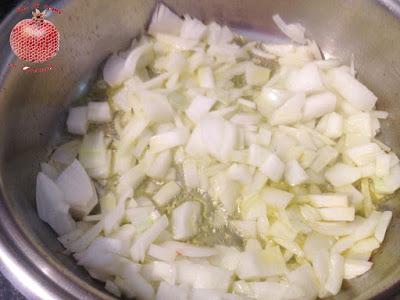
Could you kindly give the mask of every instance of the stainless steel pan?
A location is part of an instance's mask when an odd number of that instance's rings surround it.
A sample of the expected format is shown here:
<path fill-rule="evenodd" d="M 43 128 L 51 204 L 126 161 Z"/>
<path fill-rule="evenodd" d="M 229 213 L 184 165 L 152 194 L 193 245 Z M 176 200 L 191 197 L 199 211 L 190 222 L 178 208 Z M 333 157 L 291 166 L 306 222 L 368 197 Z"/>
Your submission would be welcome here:
<path fill-rule="evenodd" d="M 77 267 L 72 258 L 62 254 L 63 250 L 51 229 L 37 218 L 34 202 L 35 195 L 34 184 L 40 161 L 44 161 L 51 144 L 61 137 L 64 131 L 65 114 L 69 105 L 87 91 L 93 77 L 104 60 L 111 52 L 128 46 L 132 38 L 143 32 L 156 1 L 152 0 L 66 0 L 45 2 L 61 9 L 62 13 L 51 18 L 61 33 L 61 46 L 58 56 L 51 62 L 56 66 L 55 70 L 43 73 L 28 73 L 18 70 L 24 65 L 13 56 L 8 41 L 10 30 L 19 20 L 30 16 L 28 11 L 25 15 L 13 12 L 0 25 L 0 250 L 1 270 L 28 298 L 49 299 L 107 299 L 112 298 L 81 268 Z M 205 21 L 214 20 L 245 30 L 283 38 L 271 21 L 272 14 L 279 13 L 285 20 L 301 22 L 307 29 L 310 36 L 318 41 L 325 55 L 335 56 L 347 63 L 353 52 L 361 80 L 379 96 L 378 108 L 390 111 L 390 117 L 383 125 L 382 139 L 400 154 L 400 3 L 394 0 L 229 0 L 166 0 L 167 5 L 179 13 L 188 13 Z M 334 299 L 389 299 L 400 290 L 400 221 L 399 217 L 400 199 L 393 198 L 385 206 L 394 210 L 394 218 L 383 246 L 373 258 L 374 266 L 368 274 L 344 284 L 342 292 Z M 9 63 L 16 63 L 16 68 L 10 68 Z"/>

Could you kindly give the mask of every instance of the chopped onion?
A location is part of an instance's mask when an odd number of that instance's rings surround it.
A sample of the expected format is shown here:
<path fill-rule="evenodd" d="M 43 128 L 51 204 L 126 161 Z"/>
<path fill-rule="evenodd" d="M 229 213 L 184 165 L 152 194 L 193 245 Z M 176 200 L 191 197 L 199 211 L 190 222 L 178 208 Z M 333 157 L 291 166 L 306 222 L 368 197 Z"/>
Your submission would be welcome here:
<path fill-rule="evenodd" d="M 209 265 L 192 263 L 186 260 L 181 260 L 177 265 L 177 282 L 181 284 L 187 284 L 191 285 L 194 289 L 213 289 L 223 291 L 227 291 L 231 281 L 232 272 Z"/>
<path fill-rule="evenodd" d="M 310 200 L 312 205 L 319 208 L 340 207 L 348 207 L 348 198 L 346 195 L 338 194 L 333 194 L 328 193 L 324 194 L 312 194 L 307 196 Z"/>
<path fill-rule="evenodd" d="M 207 114 L 214 104 L 215 104 L 216 100 L 208 97 L 201 96 L 197 96 L 197 97 L 193 99 L 189 107 L 187 108 L 186 113 L 191 120 L 196 123 L 200 121 L 202 117 L 203 117 Z"/>
<path fill-rule="evenodd" d="M 159 134 L 154 136 L 151 138 L 149 143 L 151 151 L 155 153 L 169 149 L 185 144 L 188 139 L 188 132 L 186 128 L 177 128 L 168 132 Z"/>
<path fill-rule="evenodd" d="M 360 260 L 346 259 L 344 265 L 344 278 L 347 279 L 351 279 L 361 275 L 368 271 L 372 266 L 373 265 L 371 262 Z"/>
<path fill-rule="evenodd" d="M 66 165 L 70 165 L 77 156 L 81 145 L 81 142 L 78 140 L 73 140 L 71 141 L 61 145 L 55 150 L 50 159 L 52 161 Z"/>
<path fill-rule="evenodd" d="M 350 184 L 356 181 L 361 177 L 361 173 L 359 169 L 342 163 L 335 164 L 332 168 L 328 169 L 325 175 L 327 179 L 332 185 L 337 186 L 344 186 L 342 185 Z"/>
<path fill-rule="evenodd" d="M 81 206 L 86 204 L 92 199 L 94 191 L 91 184 L 91 181 L 85 170 L 80 163 L 75 159 L 59 176 L 56 181 L 57 184 L 61 190 L 64 194 L 64 198 L 66 202 L 72 206 L 76 205 Z"/>
<path fill-rule="evenodd" d="M 272 18 L 275 23 L 281 31 L 291 39 L 296 42 L 301 44 L 305 44 L 306 40 L 304 36 L 305 32 L 305 28 L 303 27 L 299 24 L 286 24 L 279 15 L 274 15 Z"/>
<path fill-rule="evenodd" d="M 197 202 L 191 201 L 187 201 L 176 208 L 175 208 L 172 214 L 172 229 L 173 235 L 175 240 L 186 240 L 192 237 L 197 234 L 199 224 L 198 223 L 200 218 L 201 208 L 200 204 Z"/>
<path fill-rule="evenodd" d="M 88 105 L 87 117 L 89 122 L 96 123 L 101 123 L 110 122 L 112 118 L 110 107 L 108 103 L 106 102 L 90 102 Z"/>
<path fill-rule="evenodd" d="M 302 114 L 303 106 L 305 102 L 305 98 L 304 94 L 296 94 L 296 95 L 288 99 L 284 104 L 274 111 L 270 119 L 271 125 L 294 124 L 302 118 Z"/>
<path fill-rule="evenodd" d="M 40 163 L 41 172 L 42 172 L 52 180 L 56 180 L 59 174 L 58 173 L 57 169 L 51 165 L 47 163 Z"/>
<path fill-rule="evenodd" d="M 142 262 L 144 259 L 147 251 L 150 246 L 162 231 L 166 229 L 168 225 L 168 219 L 165 215 L 160 218 L 148 229 L 139 236 L 135 240 L 130 250 L 130 254 L 134 262 L 135 261 Z"/>
<path fill-rule="evenodd" d="M 376 138 L 381 130 L 380 120 L 389 117 L 387 112 L 374 110 L 377 97 L 355 78 L 354 58 L 349 68 L 334 58 L 324 59 L 316 43 L 305 38 L 305 30 L 300 24 L 286 24 L 277 14 L 273 18 L 278 28 L 293 41 L 302 45 L 249 42 L 229 29 L 214 22 L 207 25 L 187 15 L 182 18 L 162 4 L 157 4 L 146 35 L 134 42 L 128 51 L 113 54 L 104 65 L 103 78 L 109 87 L 107 102 L 95 98 L 85 106 L 71 107 L 67 121 L 68 132 L 82 136 L 58 147 L 51 156 L 49 163 L 42 163 L 37 179 L 36 200 L 39 217 L 61 236 L 59 240 L 92 277 L 105 283 L 106 290 L 117 296 L 141 299 L 241 300 L 248 299 L 312 299 L 336 296 L 344 280 L 357 277 L 371 269 L 370 256 L 383 242 L 392 217 L 392 211 L 378 212 L 378 203 L 400 188 L 400 161 L 390 147 Z"/>
<path fill-rule="evenodd" d="M 318 94 L 308 97 L 304 105 L 304 109 L 303 111 L 305 120 L 310 120 L 314 118 L 318 118 L 322 116 L 335 110 L 336 102 L 336 96 L 329 92 L 323 92 L 325 93 Z"/>
<path fill-rule="evenodd" d="M 85 106 L 82 106 L 78 107 L 70 108 L 67 121 L 68 132 L 72 133 L 73 134 L 82 135 L 86 134 L 88 125 L 88 108 Z"/>
<path fill-rule="evenodd" d="M 324 88 L 319 71 L 316 65 L 312 63 L 306 65 L 302 68 L 297 70 L 292 71 L 287 78 L 286 85 L 289 90 L 295 92 L 311 92 L 323 90 Z"/>
<path fill-rule="evenodd" d="M 172 181 L 166 184 L 160 188 L 160 190 L 153 196 L 153 200 L 160 206 L 163 206 L 167 204 L 171 201 L 172 201 L 174 197 L 178 194 L 181 188 L 180 187 L 176 182 Z"/>
<path fill-rule="evenodd" d="M 157 291 L 156 300 L 174 300 L 178 299 L 183 300 L 189 299 L 189 291 L 184 287 L 183 286 L 171 285 L 165 282 L 161 282 Z"/>
<path fill-rule="evenodd" d="M 200 21 L 187 15 L 186 14 L 180 31 L 180 36 L 185 39 L 196 40 L 198 41 L 202 39 L 206 33 L 207 29 L 207 27 Z"/>
<path fill-rule="evenodd" d="M 171 11 L 168 7 L 163 4 L 158 4 L 154 13 L 153 14 L 151 22 L 147 31 L 151 34 L 160 33 L 164 33 L 168 34 L 177 35 L 180 33 L 183 22 L 180 17 Z"/>
<path fill-rule="evenodd" d="M 298 185 L 303 183 L 308 179 L 308 175 L 306 174 L 304 170 L 296 160 L 292 160 L 287 163 L 285 171 L 285 178 L 289 185 Z"/>
<path fill-rule="evenodd" d="M 61 189 L 48 177 L 43 173 L 40 172 L 37 177 L 36 190 L 36 201 L 38 214 L 41 219 L 49 224 L 54 230 L 59 235 L 63 235 L 69 233 L 75 229 L 75 223 L 71 217 L 68 213 L 69 208 L 68 204 L 64 202 L 64 195 Z"/>
<path fill-rule="evenodd" d="M 176 267 L 174 264 L 163 262 L 156 261 L 151 263 L 143 265 L 141 274 L 142 273 L 144 278 L 149 281 L 164 281 L 172 285 L 175 284 L 176 276 Z"/>
<path fill-rule="evenodd" d="M 103 75 L 104 79 L 110 86 L 115 87 L 120 85 L 126 80 L 134 74 L 137 67 L 140 61 L 140 65 L 146 65 L 151 58 L 152 49 L 151 44 L 145 41 L 142 44 L 135 48 L 130 50 L 123 54 L 113 54 L 107 61 L 104 67 L 103 71 Z"/>
<path fill-rule="evenodd" d="M 265 201 L 268 206 L 273 207 L 279 209 L 285 209 L 291 200 L 293 199 L 294 195 L 288 192 L 274 188 L 266 187 L 268 188 L 264 188 L 261 194 L 261 198 Z"/>
<path fill-rule="evenodd" d="M 371 111 L 375 105 L 377 98 L 372 92 L 368 90 L 365 86 L 352 76 L 342 67 L 331 70 L 329 73 L 329 77 L 333 86 L 343 98 L 350 102 L 350 104 L 359 109 L 363 111 Z"/>

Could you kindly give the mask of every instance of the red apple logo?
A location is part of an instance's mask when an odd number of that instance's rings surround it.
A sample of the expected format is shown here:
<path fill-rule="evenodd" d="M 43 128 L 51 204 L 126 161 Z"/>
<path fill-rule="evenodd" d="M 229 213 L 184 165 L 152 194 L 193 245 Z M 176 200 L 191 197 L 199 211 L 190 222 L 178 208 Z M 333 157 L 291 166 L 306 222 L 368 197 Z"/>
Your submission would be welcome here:
<path fill-rule="evenodd" d="M 32 12 L 32 19 L 25 19 L 16 24 L 12 30 L 10 36 L 10 44 L 13 51 L 17 57 L 24 61 L 35 63 L 41 63 L 52 59 L 57 53 L 59 49 L 60 37 L 58 30 L 53 23 L 44 19 L 45 15 L 45 11 L 41 12 L 36 9 L 36 11 Z"/>

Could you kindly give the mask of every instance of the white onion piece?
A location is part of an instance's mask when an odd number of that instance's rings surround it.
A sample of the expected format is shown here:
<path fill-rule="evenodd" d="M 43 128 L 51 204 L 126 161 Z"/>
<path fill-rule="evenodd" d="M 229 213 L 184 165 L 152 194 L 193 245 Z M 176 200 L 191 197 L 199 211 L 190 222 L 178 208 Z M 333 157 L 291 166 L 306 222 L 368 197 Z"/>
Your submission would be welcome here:
<path fill-rule="evenodd" d="M 361 275 L 368 271 L 371 267 L 372 267 L 373 263 L 366 261 L 361 260 L 345 259 L 344 268 L 344 279 L 351 279 Z"/>
<path fill-rule="evenodd" d="M 90 177 L 94 178 L 105 178 L 109 176 L 111 161 L 111 153 L 107 149 L 104 134 L 102 130 L 96 130 L 90 132 L 86 134 L 82 142 L 81 146 L 79 150 L 79 160 L 80 162 L 87 172 Z"/>
<path fill-rule="evenodd" d="M 343 129 L 343 125 L 344 121 L 342 116 L 335 112 L 331 112 L 333 113 L 328 114 L 321 118 L 317 126 L 317 130 L 318 130 L 325 135 L 330 138 L 334 139 L 338 138 L 342 135 Z"/>
<path fill-rule="evenodd" d="M 121 297 L 121 291 L 117 285 L 112 281 L 110 280 L 106 280 L 105 287 L 106 290 L 112 294 L 117 297 Z"/>
<path fill-rule="evenodd" d="M 266 159 L 262 164 L 260 168 L 260 171 L 271 179 L 272 181 L 277 182 L 281 179 L 284 173 L 285 168 L 285 164 L 281 161 L 277 155 L 273 153 L 272 153 L 268 155 Z"/>
<path fill-rule="evenodd" d="M 377 97 L 361 83 L 352 76 L 342 67 L 331 70 L 328 75 L 334 88 L 337 90 L 340 95 L 348 101 L 355 107 L 363 111 L 371 111 L 375 105 Z"/>
<path fill-rule="evenodd" d="M 389 154 L 383 153 L 381 152 L 376 155 L 376 176 L 379 177 L 383 177 L 389 175 L 390 171 L 390 161 L 391 159 Z"/>
<path fill-rule="evenodd" d="M 329 208 L 321 208 L 320 207 L 319 212 L 323 220 L 328 221 L 353 221 L 355 217 L 355 211 L 354 207 L 331 207 Z"/>
<path fill-rule="evenodd" d="M 169 262 L 170 262 L 174 261 L 177 255 L 176 250 L 171 248 L 172 247 L 166 247 L 153 244 L 151 244 L 148 250 L 148 255 L 158 260 Z"/>
<path fill-rule="evenodd" d="M 191 120 L 195 123 L 199 122 L 204 115 L 206 115 L 212 107 L 215 104 L 216 100 L 208 97 L 200 96 L 196 96 L 192 101 L 190 105 L 186 110 L 186 113 Z"/>
<path fill-rule="evenodd" d="M 271 111 L 281 106 L 290 95 L 290 94 L 291 93 L 284 89 L 271 88 L 266 86 L 265 85 L 262 89 L 260 94 L 255 100 L 257 107 L 258 111 L 264 116 L 269 118 Z"/>
<path fill-rule="evenodd" d="M 313 299 L 317 298 L 318 290 L 318 283 L 317 279 L 315 275 L 312 271 L 312 268 L 307 264 L 303 264 L 303 265 L 292 271 L 288 275 L 288 280 L 291 286 L 296 286 L 302 289 L 303 293 L 304 293 L 301 298 L 304 299 Z"/>
<path fill-rule="evenodd" d="M 144 168 L 142 165 L 136 165 L 136 166 L 130 169 L 124 173 L 122 175 L 117 186 L 117 193 L 121 195 L 125 194 L 125 192 L 130 191 L 135 188 L 143 181 L 145 177 L 145 173 Z"/>
<path fill-rule="evenodd" d="M 146 170 L 145 171 L 147 176 L 154 178 L 162 179 L 166 177 L 167 173 L 168 172 L 172 162 L 172 156 L 171 152 L 172 151 L 166 150 L 161 152 L 154 158 L 155 159 L 150 161 L 148 166 L 146 166 Z M 146 160 L 146 156 L 152 156 L 154 155 L 150 152 L 146 152 L 144 156 L 144 160 Z"/>
<path fill-rule="evenodd" d="M 85 170 L 80 163 L 75 159 L 60 175 L 57 179 L 56 182 L 60 189 L 63 191 L 66 202 L 73 206 L 76 205 L 86 205 L 92 198 L 94 192 L 92 188 L 91 181 Z"/>
<path fill-rule="evenodd" d="M 336 97 L 333 93 L 327 92 L 322 93 L 318 94 L 308 97 L 304 105 L 304 109 L 303 111 L 305 120 L 310 120 L 314 118 L 318 118 L 324 115 L 332 112 L 335 110 L 336 102 Z"/>
<path fill-rule="evenodd" d="M 68 212 L 69 206 L 64 201 L 64 195 L 61 189 L 47 176 L 43 173 L 40 172 L 37 177 L 36 188 L 36 202 L 39 218 L 49 224 L 58 235 L 63 235 L 75 230 L 75 223 Z"/>
<path fill-rule="evenodd" d="M 164 95 L 155 92 L 143 91 L 140 94 L 140 102 L 143 110 L 146 117 L 150 122 L 159 123 L 167 122 L 173 120 L 173 111 L 171 106 L 167 99 Z"/>
<path fill-rule="evenodd" d="M 122 282 L 123 286 L 122 287 L 126 294 L 131 297 L 135 297 L 139 299 L 153 299 L 154 295 L 154 290 L 151 284 L 146 281 L 143 277 L 138 271 L 137 265 L 132 263 L 128 263 L 125 267 L 123 271 L 122 278 Z"/>
<path fill-rule="evenodd" d="M 73 134 L 82 135 L 86 134 L 87 129 L 88 125 L 88 110 L 86 106 L 82 106 L 78 107 L 70 108 L 68 116 L 67 123 L 68 132 L 72 133 Z"/>
<path fill-rule="evenodd" d="M 200 186 L 200 179 L 198 173 L 197 167 L 195 161 L 191 159 L 187 159 L 183 162 L 182 167 L 183 171 L 183 175 L 186 187 L 190 189 L 195 188 Z"/>
<path fill-rule="evenodd" d="M 162 186 L 158 192 L 153 196 L 153 200 L 157 203 L 158 206 L 163 206 L 167 204 L 171 201 L 172 201 L 174 197 L 178 194 L 181 188 L 176 182 L 172 181 L 171 181 Z"/>
<path fill-rule="evenodd" d="M 87 117 L 89 122 L 96 123 L 101 123 L 110 122 L 112 118 L 110 107 L 108 103 L 106 102 L 90 102 L 88 105 Z"/>
<path fill-rule="evenodd" d="M 294 195 L 288 192 L 274 188 L 268 187 L 267 187 L 262 190 L 260 197 L 261 196 L 262 200 L 266 202 L 267 206 L 269 206 L 280 209 L 285 209 L 291 200 L 293 199 Z"/>
<path fill-rule="evenodd" d="M 198 69 L 197 74 L 198 82 L 201 87 L 211 89 L 215 87 L 215 83 L 214 76 L 210 67 L 203 67 Z"/>
<path fill-rule="evenodd" d="M 197 233 L 199 224 L 198 223 L 200 218 L 201 208 L 200 204 L 197 202 L 191 201 L 187 201 L 182 204 L 173 210 L 172 217 L 172 229 L 173 235 L 175 240 L 186 240 L 191 238 Z"/>
<path fill-rule="evenodd" d="M 270 76 L 270 70 L 267 68 L 265 68 L 251 63 L 246 65 L 245 77 L 247 84 L 252 85 L 262 85 L 266 83 L 269 80 Z"/>
<path fill-rule="evenodd" d="M 176 49 L 177 50 L 185 51 L 188 50 L 194 50 L 195 46 L 197 45 L 197 41 L 195 40 L 186 39 L 179 37 L 173 35 L 160 33 L 156 33 L 155 35 L 156 39 L 162 43 L 167 47 L 171 47 Z"/>
<path fill-rule="evenodd" d="M 344 275 L 344 259 L 341 255 L 334 253 L 332 253 L 330 258 L 330 262 L 329 273 L 327 280 L 325 284 L 325 289 L 331 293 L 334 294 L 338 293 L 340 289 Z"/>
<path fill-rule="evenodd" d="M 157 261 L 147 264 L 143 265 L 141 272 L 144 278 L 147 280 L 152 282 L 157 281 L 164 281 L 172 285 L 175 284 L 176 276 L 176 267 L 174 264 L 163 262 Z"/>
<path fill-rule="evenodd" d="M 64 164 L 65 165 L 70 165 L 77 156 L 81 145 L 81 142 L 78 140 L 73 140 L 71 141 L 61 145 L 55 150 L 50 159 L 52 161 Z"/>
<path fill-rule="evenodd" d="M 226 161 L 230 154 L 234 149 L 236 145 L 237 139 L 237 130 L 236 126 L 229 122 L 228 122 L 221 118 L 217 117 L 210 117 L 204 119 L 200 124 L 203 143 L 205 144 L 209 153 L 217 159 L 221 161 Z"/>
<path fill-rule="evenodd" d="M 136 140 L 144 131 L 148 125 L 149 124 L 149 120 L 140 115 L 136 114 L 129 121 L 120 134 L 121 136 L 120 142 L 119 149 L 122 153 L 126 151 Z"/>
<path fill-rule="evenodd" d="M 232 164 L 229 168 L 227 172 L 227 176 L 228 175 L 230 179 L 238 181 L 244 184 L 248 183 L 251 181 L 252 177 L 251 171 L 250 171 L 249 167 L 243 164 Z"/>
<path fill-rule="evenodd" d="M 195 18 L 193 18 L 187 15 L 186 14 L 182 24 L 180 32 L 180 36 L 185 39 L 196 40 L 198 41 L 202 39 L 205 35 L 207 30 L 207 26 L 202 23 L 202 22 Z"/>
<path fill-rule="evenodd" d="M 224 173 L 225 172 L 220 172 L 215 176 L 211 178 L 210 182 L 211 188 L 209 192 L 214 197 L 220 201 L 223 207 L 227 213 L 233 213 L 235 209 L 237 199 L 240 191 L 238 185 L 234 181 L 229 179 Z"/>
<path fill-rule="evenodd" d="M 57 169 L 51 165 L 47 163 L 40 163 L 40 167 L 41 171 L 42 172 L 52 180 L 55 181 L 58 176 L 59 175 Z"/>
<path fill-rule="evenodd" d="M 268 157 L 269 155 L 269 151 L 265 148 L 256 144 L 251 144 L 248 149 L 248 164 L 253 165 L 251 166 L 261 167 L 262 165 Z"/>
<path fill-rule="evenodd" d="M 306 40 L 304 36 L 305 30 L 306 29 L 299 24 L 286 24 L 279 15 L 274 15 L 272 18 L 275 23 L 281 31 L 291 39 L 296 42 L 301 44 L 305 44 Z"/>
<path fill-rule="evenodd" d="M 181 284 L 188 284 L 196 289 L 214 289 L 222 291 L 227 291 L 231 281 L 232 272 L 209 265 L 197 264 L 190 262 L 186 260 L 182 260 L 177 263 L 177 282 Z"/>
<path fill-rule="evenodd" d="M 248 300 L 251 298 L 239 296 L 231 293 L 225 293 L 217 290 L 209 289 L 193 289 L 191 295 L 191 300 L 203 300 L 214 299 L 235 300 Z"/>
<path fill-rule="evenodd" d="M 215 246 L 215 247 L 218 253 L 214 256 L 213 256 L 209 259 L 212 264 L 219 267 L 226 269 L 230 271 L 235 271 L 238 265 L 240 257 L 240 251 L 234 247 L 228 247 L 220 245 Z"/>
<path fill-rule="evenodd" d="M 148 229 L 136 238 L 130 250 L 130 255 L 134 261 L 142 262 L 144 259 L 149 246 L 151 245 L 161 232 L 167 228 L 168 224 L 168 219 L 165 215 L 160 218 Z"/>
<path fill-rule="evenodd" d="M 391 168 L 389 174 L 381 178 L 374 177 L 374 183 L 375 191 L 379 193 L 386 194 L 390 194 L 392 193 L 400 187 L 400 165 L 398 164 L 397 164 Z"/>
<path fill-rule="evenodd" d="M 197 156 L 202 157 L 200 156 L 205 156 L 208 154 L 208 150 L 206 145 L 203 140 L 202 135 L 202 130 L 200 126 L 196 126 L 193 130 L 190 137 L 189 138 L 186 147 L 186 152 L 190 155 L 195 157 Z"/>
<path fill-rule="evenodd" d="M 294 124 L 302 118 L 302 112 L 303 106 L 305 102 L 305 98 L 304 94 L 296 94 L 296 95 L 288 99 L 284 104 L 274 111 L 269 121 L 271 125 Z"/>
<path fill-rule="evenodd" d="M 162 247 L 168 248 L 174 250 L 176 254 L 176 255 L 181 256 L 196 258 L 210 257 L 216 254 L 217 253 L 216 249 L 212 248 L 202 247 L 192 245 L 187 243 L 172 241 L 167 241 L 160 245 Z"/>
<path fill-rule="evenodd" d="M 210 22 L 212 23 L 208 25 L 208 31 L 207 36 L 208 42 L 210 45 L 219 44 L 226 44 L 230 42 L 231 42 L 234 37 L 234 36 L 230 29 L 226 26 L 221 26 L 214 22 Z"/>
<path fill-rule="evenodd" d="M 256 238 L 257 234 L 257 226 L 256 221 L 252 220 L 234 220 L 230 222 L 231 226 L 237 231 L 239 235 L 247 239 L 250 238 Z"/>
<path fill-rule="evenodd" d="M 80 256 L 78 263 L 79 264 L 91 269 L 94 269 L 101 272 L 112 274 L 118 272 L 121 266 L 116 262 L 119 260 L 119 256 L 122 252 L 122 244 L 120 240 L 102 237 L 97 237 L 90 245 Z"/>
<path fill-rule="evenodd" d="M 338 163 L 331 168 L 326 171 L 325 176 L 330 183 L 335 186 L 340 186 L 348 184 L 350 184 L 356 181 L 361 177 L 361 173 L 359 169 L 342 163 Z"/>
<path fill-rule="evenodd" d="M 241 216 L 243 220 L 257 221 L 257 219 L 264 217 L 266 217 L 267 213 L 267 210 L 266 203 L 259 198 L 259 197 L 254 196 L 251 196 L 247 197 L 242 197 L 244 198 L 240 201 L 240 205 L 239 207 Z M 240 230 L 240 228 L 237 229 Z"/>
<path fill-rule="evenodd" d="M 123 54 L 113 54 L 107 61 L 104 67 L 103 72 L 103 78 L 110 86 L 115 87 L 120 85 L 126 80 L 134 74 L 140 60 L 140 64 L 145 65 L 147 64 L 151 57 L 151 52 L 152 46 L 149 42 L 144 42 L 143 44 Z"/>
<path fill-rule="evenodd" d="M 316 65 L 312 63 L 306 65 L 302 68 L 291 72 L 288 77 L 286 83 L 287 88 L 291 91 L 296 92 L 310 92 L 323 90 L 324 88 L 319 71 Z"/>
<path fill-rule="evenodd" d="M 285 272 L 286 268 L 284 260 L 278 246 L 273 247 L 268 247 L 264 250 L 260 251 L 246 251 L 241 253 L 239 264 L 236 271 L 237 275 L 242 279 L 249 280 L 255 280 L 269 276 L 274 276 L 283 274 Z"/>
<path fill-rule="evenodd" d="M 128 197 L 127 193 L 120 198 L 118 203 L 114 210 L 111 211 L 104 216 L 104 230 L 106 234 L 109 234 L 118 227 L 119 223 L 121 222 L 124 215 L 126 201 Z"/>
<path fill-rule="evenodd" d="M 357 166 L 362 166 L 375 161 L 377 155 L 379 150 L 380 150 L 378 145 L 374 143 L 367 143 L 369 144 L 365 144 L 354 147 L 351 148 L 346 150 L 345 153 Z"/>
<path fill-rule="evenodd" d="M 181 18 L 173 12 L 163 3 L 158 4 L 154 13 L 153 14 L 151 22 L 147 31 L 151 34 L 159 33 L 163 33 L 175 35 L 179 35 L 183 22 Z"/>
<path fill-rule="evenodd" d="M 162 134 L 155 135 L 150 139 L 149 143 L 150 147 L 150 151 L 154 152 L 155 153 L 180 146 L 185 144 L 189 137 L 189 134 L 187 129 L 182 127 L 181 128 L 177 128 L 165 133 L 160 133 Z"/>
<path fill-rule="evenodd" d="M 375 232 L 375 238 L 381 243 L 382 243 L 388 227 L 390 223 L 392 216 L 392 212 L 390 211 L 387 211 L 383 212 L 378 222 Z"/>
<path fill-rule="evenodd" d="M 322 171 L 325 167 L 331 163 L 337 158 L 339 154 L 337 150 L 334 148 L 330 146 L 325 146 L 321 148 L 320 148 L 317 153 L 315 158 L 311 165 L 311 169 L 316 172 L 318 172 Z"/>
<path fill-rule="evenodd" d="M 178 299 L 181 300 L 185 300 L 189 299 L 189 293 L 188 289 L 184 288 L 185 287 L 175 285 L 171 285 L 165 282 L 161 282 L 158 288 L 156 296 L 156 300 L 174 300 Z"/>
<path fill-rule="evenodd" d="M 304 170 L 296 160 L 291 160 L 286 164 L 285 175 L 285 179 L 289 185 L 298 185 L 303 183 L 308 179 L 308 175 L 306 174 Z"/>
<path fill-rule="evenodd" d="M 100 234 L 103 229 L 103 221 L 100 221 L 94 225 L 90 228 L 82 235 L 76 240 L 71 243 L 67 248 L 69 251 L 76 252 L 80 252 L 87 248 L 96 237 Z"/>
<path fill-rule="evenodd" d="M 347 207 L 348 205 L 348 198 L 346 195 L 338 194 L 327 193 L 325 194 L 311 194 L 307 196 L 310 200 L 312 205 L 319 208 L 338 207 Z"/>

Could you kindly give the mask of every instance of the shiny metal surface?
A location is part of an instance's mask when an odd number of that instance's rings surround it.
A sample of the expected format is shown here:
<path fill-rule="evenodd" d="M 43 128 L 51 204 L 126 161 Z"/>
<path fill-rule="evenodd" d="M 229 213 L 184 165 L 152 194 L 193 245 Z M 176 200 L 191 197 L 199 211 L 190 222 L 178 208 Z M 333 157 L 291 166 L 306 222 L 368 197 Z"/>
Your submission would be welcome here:
<path fill-rule="evenodd" d="M 12 55 L 8 42 L 9 31 L 18 21 L 29 16 L 15 13 L 10 14 L 0 26 L 0 252 L 1 270 L 29 299 L 111 299 L 100 284 L 91 279 L 83 269 L 76 266 L 72 258 L 64 255 L 55 235 L 48 226 L 39 220 L 35 212 L 34 195 L 35 175 L 39 167 L 39 162 L 45 160 L 50 145 L 62 136 L 66 112 L 69 105 L 85 92 L 99 66 L 111 52 L 128 46 L 132 38 L 144 30 L 156 1 L 152 0 L 72 0 L 68 1 L 45 1 L 50 5 L 60 8 L 62 13 L 51 18 L 61 33 L 61 46 L 59 54 L 51 63 L 56 64 L 56 69 L 46 73 L 26 73 L 18 70 L 23 64 Z M 301 22 L 307 29 L 310 36 L 317 40 L 325 54 L 338 57 L 347 63 L 354 52 L 360 77 L 379 97 L 378 108 L 390 111 L 390 118 L 383 125 L 382 139 L 400 153 L 400 128 L 397 124 L 400 119 L 400 18 L 400 5 L 397 1 L 385 0 L 378 1 L 366 0 L 228 0 L 166 0 L 166 4 L 179 13 L 188 13 L 205 21 L 214 20 L 241 29 L 270 36 L 283 37 L 272 23 L 271 16 L 278 12 L 285 20 Z M 395 197 L 384 205 L 394 210 L 394 218 L 383 246 L 374 257 L 375 266 L 368 274 L 344 284 L 342 292 L 334 299 L 388 299 L 400 291 L 400 236 L 399 199 Z M 10 62 L 16 62 L 17 68 L 9 69 Z"/>

